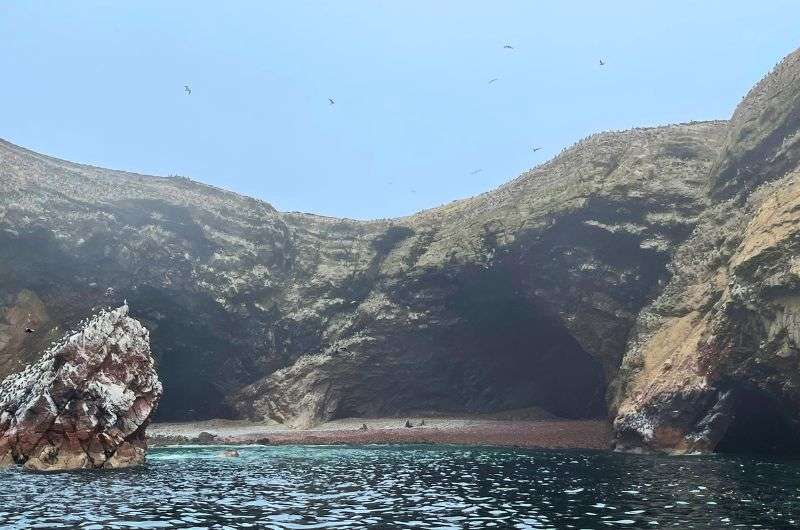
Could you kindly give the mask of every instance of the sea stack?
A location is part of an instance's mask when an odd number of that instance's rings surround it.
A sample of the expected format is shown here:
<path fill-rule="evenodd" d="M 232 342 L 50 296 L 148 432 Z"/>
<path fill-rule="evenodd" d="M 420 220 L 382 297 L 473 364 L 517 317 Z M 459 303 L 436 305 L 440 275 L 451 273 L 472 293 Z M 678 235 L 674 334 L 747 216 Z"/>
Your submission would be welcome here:
<path fill-rule="evenodd" d="M 144 463 L 146 451 L 145 430 L 162 394 L 162 385 L 157 375 L 150 349 L 149 332 L 137 320 L 129 316 L 127 303 L 117 309 L 101 311 L 47 350 L 36 363 L 0 382 L 0 468 L 18 464 L 29 470 L 42 471 L 129 467 Z"/>

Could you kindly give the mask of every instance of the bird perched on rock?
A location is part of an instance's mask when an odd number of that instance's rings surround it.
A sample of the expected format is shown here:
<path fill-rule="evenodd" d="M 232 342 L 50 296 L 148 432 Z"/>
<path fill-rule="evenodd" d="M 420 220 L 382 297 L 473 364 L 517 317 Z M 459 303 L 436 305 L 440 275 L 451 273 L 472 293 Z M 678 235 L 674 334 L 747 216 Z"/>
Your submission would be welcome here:
<path fill-rule="evenodd" d="M 186 91 L 187 95 L 191 95 L 191 91 L 192 92 L 189 86 L 188 85 L 184 85 L 185 93 Z"/>
<path fill-rule="evenodd" d="M 24 333 L 34 333 L 36 330 L 29 327 L 26 327 L 24 331 L 26 332 Z"/>

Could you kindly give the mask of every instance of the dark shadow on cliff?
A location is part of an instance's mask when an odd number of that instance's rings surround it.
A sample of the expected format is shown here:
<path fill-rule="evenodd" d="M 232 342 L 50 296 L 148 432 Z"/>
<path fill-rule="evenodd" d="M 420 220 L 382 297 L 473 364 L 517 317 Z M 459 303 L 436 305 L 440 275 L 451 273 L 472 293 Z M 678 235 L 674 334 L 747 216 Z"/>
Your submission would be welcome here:
<path fill-rule="evenodd" d="M 583 349 L 564 327 L 515 284 L 513 272 L 504 266 L 495 269 L 475 272 L 462 278 L 460 289 L 452 301 L 451 308 L 463 321 L 461 350 L 469 352 L 460 367 L 452 367 L 451 370 L 462 370 L 463 384 L 473 402 L 468 408 L 483 411 L 493 411 L 530 406 L 538 406 L 558 416 L 570 418 L 599 417 L 605 415 L 604 402 L 605 381 L 601 364 Z M 458 351 L 459 346 L 454 344 L 453 351 Z"/>
<path fill-rule="evenodd" d="M 724 436 L 717 446 L 716 451 L 722 453 L 749 453 L 783 455 L 800 455 L 800 433 L 786 412 L 786 407 L 762 390 L 746 387 L 734 388 L 732 420 Z"/>
<path fill-rule="evenodd" d="M 51 341 L 59 339 L 65 331 L 72 329 L 98 307 L 116 306 L 126 298 L 131 306 L 131 316 L 139 319 L 151 332 L 152 350 L 158 361 L 158 372 L 166 391 L 155 416 L 156 420 L 184 420 L 231 416 L 231 411 L 224 403 L 224 393 L 239 385 L 242 374 L 250 371 L 247 358 L 234 360 L 230 352 L 250 350 L 236 347 L 232 331 L 226 336 L 218 330 L 237 330 L 236 322 L 207 297 L 171 291 L 149 285 L 153 279 L 142 278 L 134 283 L 133 275 L 108 256 L 107 248 L 111 241 L 100 237 L 88 238 L 78 256 L 64 252 L 55 238 L 47 231 L 35 229 L 17 236 L 6 232 L 0 232 L 0 302 L 10 305 L 21 290 L 29 290 L 44 301 L 53 320 L 36 324 L 37 332 L 26 336 L 19 356 L 27 361 L 35 360 Z"/>
<path fill-rule="evenodd" d="M 159 376 L 164 386 L 164 394 L 155 416 L 156 421 L 169 421 L 232 417 L 232 412 L 225 403 L 225 392 L 237 383 L 232 379 L 237 373 L 240 360 L 231 355 L 232 345 L 218 330 L 234 327 L 229 318 L 213 301 L 199 296 L 190 296 L 142 285 L 128 298 L 131 305 L 131 315 L 141 320 L 151 332 L 151 347 L 157 358 Z"/>

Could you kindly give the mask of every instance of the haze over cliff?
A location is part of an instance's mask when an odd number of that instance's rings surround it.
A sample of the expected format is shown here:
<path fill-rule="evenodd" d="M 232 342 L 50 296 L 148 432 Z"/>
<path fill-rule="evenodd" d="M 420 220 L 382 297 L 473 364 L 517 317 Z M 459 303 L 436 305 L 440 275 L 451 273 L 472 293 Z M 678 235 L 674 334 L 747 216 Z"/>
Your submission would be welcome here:
<path fill-rule="evenodd" d="M 163 420 L 220 416 L 269 417 L 297 426 L 344 416 L 389 415 L 423 410 L 480 412 L 536 406 L 562 417 L 617 416 L 618 446 L 626 449 L 711 450 L 721 441 L 751 398 L 775 404 L 775 434 L 764 443 L 785 442 L 797 433 L 796 353 L 793 294 L 798 285 L 793 257 L 796 226 L 794 198 L 799 108 L 796 51 L 748 95 L 730 121 L 700 122 L 594 135 L 493 191 L 403 218 L 365 222 L 277 211 L 268 204 L 184 179 L 146 176 L 69 163 L 0 142 L 0 316 L 0 377 L 16 370 L 96 306 L 116 305 L 127 297 L 132 314 L 149 328 L 165 393 L 158 413 Z"/>

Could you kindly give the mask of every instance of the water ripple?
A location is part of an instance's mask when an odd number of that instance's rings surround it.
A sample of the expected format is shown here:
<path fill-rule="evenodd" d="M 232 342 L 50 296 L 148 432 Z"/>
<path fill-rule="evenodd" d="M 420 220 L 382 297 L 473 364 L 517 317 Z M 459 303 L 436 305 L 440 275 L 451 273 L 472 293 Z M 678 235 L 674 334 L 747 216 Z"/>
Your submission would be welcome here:
<path fill-rule="evenodd" d="M 241 458 L 220 458 L 221 447 L 177 447 L 151 451 L 147 466 L 140 469 L 105 472 L 82 472 L 48 475 L 24 473 L 16 470 L 0 471 L 0 527 L 12 529 L 42 528 L 119 529 L 261 528 L 272 529 L 355 528 L 610 528 L 722 528 L 740 526 L 778 528 L 796 527 L 800 521 L 800 462 L 727 457 L 670 458 L 602 453 L 544 452 L 482 448 L 407 446 L 326 447 L 322 446 L 272 447 L 239 447 Z"/>

